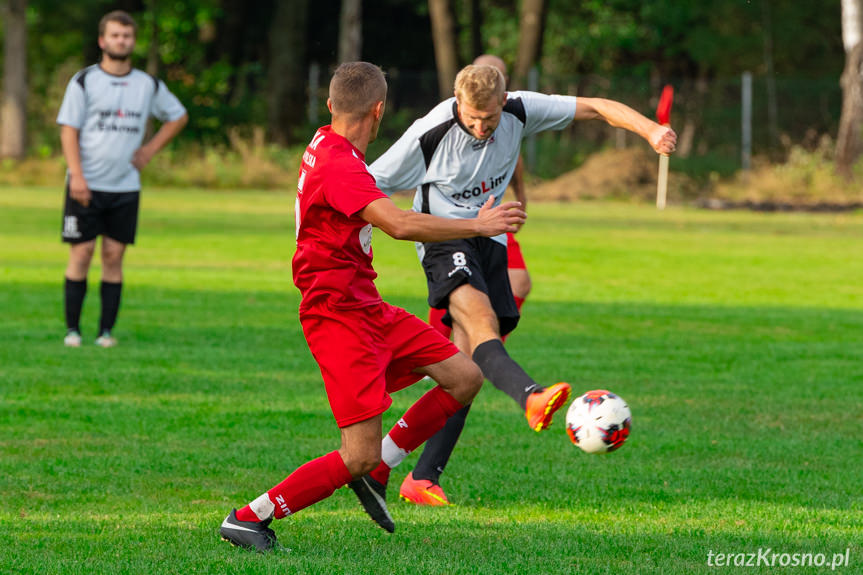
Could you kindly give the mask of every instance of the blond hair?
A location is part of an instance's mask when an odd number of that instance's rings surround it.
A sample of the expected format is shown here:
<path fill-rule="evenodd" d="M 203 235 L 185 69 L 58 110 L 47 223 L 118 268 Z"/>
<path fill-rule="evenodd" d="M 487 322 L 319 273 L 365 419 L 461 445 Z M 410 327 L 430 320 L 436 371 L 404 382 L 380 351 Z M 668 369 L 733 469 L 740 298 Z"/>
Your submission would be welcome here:
<path fill-rule="evenodd" d="M 329 86 L 329 97 L 334 114 L 353 116 L 364 116 L 379 102 L 386 101 L 387 85 L 385 77 L 382 71 L 379 67 L 367 62 L 350 62 L 339 65 L 334 73 Z"/>
<path fill-rule="evenodd" d="M 457 100 L 475 107 L 482 107 L 494 100 L 502 102 L 505 96 L 505 79 L 502 73 L 496 67 L 485 65 L 468 65 L 459 72 L 455 80 L 454 89 Z"/>

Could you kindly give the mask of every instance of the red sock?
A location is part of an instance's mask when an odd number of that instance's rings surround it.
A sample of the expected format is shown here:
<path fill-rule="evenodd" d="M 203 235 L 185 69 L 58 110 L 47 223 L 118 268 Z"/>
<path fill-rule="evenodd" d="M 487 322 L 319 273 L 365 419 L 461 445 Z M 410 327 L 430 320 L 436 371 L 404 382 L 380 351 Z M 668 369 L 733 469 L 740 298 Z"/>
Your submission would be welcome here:
<path fill-rule="evenodd" d="M 442 323 L 442 319 L 447 310 L 443 310 L 434 308 L 429 308 L 429 318 L 428 323 L 448 339 L 451 333 L 451 328 Z"/>
<path fill-rule="evenodd" d="M 405 414 L 390 431 L 384 439 L 382 449 L 382 463 L 370 474 L 374 479 L 385 484 L 389 478 L 390 470 L 397 465 L 412 451 L 418 447 L 443 427 L 449 417 L 464 406 L 440 387 L 436 386 L 420 398 Z"/>
<path fill-rule="evenodd" d="M 257 513 L 251 509 L 252 504 L 257 508 L 263 507 L 269 510 L 271 504 L 275 519 L 281 519 L 287 515 L 295 513 L 315 503 L 328 497 L 337 489 L 348 483 L 352 478 L 338 452 L 334 451 L 301 466 L 280 483 L 252 503 L 237 511 L 236 517 L 242 521 L 259 521 L 267 518 L 259 515 L 269 516 L 269 512 Z M 264 499 L 262 504 L 257 502 Z"/>

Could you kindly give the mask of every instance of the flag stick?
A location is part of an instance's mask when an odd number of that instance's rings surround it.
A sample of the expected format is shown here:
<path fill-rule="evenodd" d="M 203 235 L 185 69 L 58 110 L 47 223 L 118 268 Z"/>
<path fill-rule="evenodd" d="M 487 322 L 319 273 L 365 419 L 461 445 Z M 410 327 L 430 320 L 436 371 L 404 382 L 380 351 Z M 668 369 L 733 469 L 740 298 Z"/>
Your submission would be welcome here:
<path fill-rule="evenodd" d="M 657 184 L 657 195 L 656 204 L 658 209 L 661 210 L 665 208 L 666 202 L 669 161 L 668 155 L 660 154 L 659 159 L 659 170 Z M 667 85 L 663 88 L 657 109 L 657 122 L 665 126 L 670 125 L 670 115 L 673 99 L 673 86 Z"/>
<path fill-rule="evenodd" d="M 665 208 L 666 202 L 669 156 L 664 154 L 659 154 L 659 166 L 656 203 L 657 208 L 661 210 Z"/>

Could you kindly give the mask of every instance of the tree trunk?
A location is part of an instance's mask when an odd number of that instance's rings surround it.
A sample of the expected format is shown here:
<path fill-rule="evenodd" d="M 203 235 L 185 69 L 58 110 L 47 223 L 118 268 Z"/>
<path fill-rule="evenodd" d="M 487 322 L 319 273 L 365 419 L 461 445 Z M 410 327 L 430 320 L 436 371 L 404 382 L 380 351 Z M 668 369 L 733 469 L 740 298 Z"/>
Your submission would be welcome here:
<path fill-rule="evenodd" d="M 545 19 L 545 0 L 523 0 L 520 21 L 518 52 L 510 88 L 515 89 L 521 89 L 526 85 L 527 77 L 531 67 L 535 65 L 540 56 Z"/>
<path fill-rule="evenodd" d="M 770 4 L 770 0 L 762 0 L 763 47 L 766 77 L 767 97 L 768 135 L 769 136 L 768 149 L 772 151 L 776 149 L 779 143 L 778 107 L 775 74 L 774 69 L 774 48 L 772 34 L 772 18 Z M 775 156 L 775 152 L 770 155 Z"/>
<path fill-rule="evenodd" d="M 249 88 L 249 68 L 245 63 L 260 59 L 261 46 L 257 42 L 257 34 L 255 42 L 248 40 L 248 31 L 253 25 L 249 23 L 251 6 L 246 0 L 221 0 L 222 17 L 216 20 L 215 38 L 207 44 L 207 63 L 212 64 L 220 60 L 227 61 L 230 65 L 230 74 L 227 79 L 228 87 L 225 97 L 231 106 L 241 106 Z"/>
<path fill-rule="evenodd" d="M 458 71 L 457 47 L 454 29 L 454 21 L 450 0 L 429 0 L 429 10 L 437 71 L 440 97 L 444 99 L 452 96 L 454 81 Z"/>
<path fill-rule="evenodd" d="M 695 138 L 701 124 L 701 111 L 704 107 L 704 102 L 709 92 L 708 70 L 700 65 L 695 81 L 688 80 L 684 81 L 680 107 L 683 108 L 683 114 L 678 113 L 677 117 L 683 117 L 684 121 L 679 133 L 677 149 L 675 157 L 687 158 L 691 155 L 695 146 Z"/>
<path fill-rule="evenodd" d="M 281 0 L 276 3 L 269 33 L 269 79 L 268 112 L 271 141 L 281 145 L 287 145 L 291 140 L 292 130 L 302 123 L 305 110 L 301 103 L 306 100 L 305 88 L 306 84 L 305 57 L 307 10 L 308 3 L 304 0 Z"/>
<path fill-rule="evenodd" d="M 843 101 L 836 150 L 836 171 L 848 181 L 853 177 L 853 167 L 861 152 L 861 125 L 863 125 L 863 42 L 858 42 L 857 46 L 846 56 L 846 64 L 841 79 L 843 94 Z"/>
<path fill-rule="evenodd" d="M 158 31 L 159 27 L 158 8 L 158 0 L 148 0 L 146 3 L 147 8 L 151 15 L 153 23 L 150 38 L 145 71 L 152 76 L 158 76 L 160 69 L 159 44 L 159 38 Z"/>
<path fill-rule="evenodd" d="M 26 10 L 27 0 L 8 0 L 4 10 L 5 29 L 3 99 L 0 111 L 0 157 L 23 158 L 26 150 L 27 128 L 26 104 L 27 100 L 27 80 L 26 76 L 27 62 Z"/>
<path fill-rule="evenodd" d="M 842 32 L 846 55 L 845 67 L 840 81 L 843 93 L 843 101 L 836 150 L 836 171 L 849 181 L 853 175 L 853 166 L 861 152 L 861 124 L 863 124 L 863 0 L 842 0 Z"/>
<path fill-rule="evenodd" d="M 357 61 L 361 60 L 362 36 L 362 0 L 342 0 L 339 37 L 339 48 L 338 58 L 340 63 Z"/>
<path fill-rule="evenodd" d="M 470 0 L 470 14 L 471 20 L 470 24 L 471 34 L 471 60 L 475 59 L 484 53 L 484 45 L 482 35 L 482 25 L 483 21 L 482 14 L 481 0 Z"/>

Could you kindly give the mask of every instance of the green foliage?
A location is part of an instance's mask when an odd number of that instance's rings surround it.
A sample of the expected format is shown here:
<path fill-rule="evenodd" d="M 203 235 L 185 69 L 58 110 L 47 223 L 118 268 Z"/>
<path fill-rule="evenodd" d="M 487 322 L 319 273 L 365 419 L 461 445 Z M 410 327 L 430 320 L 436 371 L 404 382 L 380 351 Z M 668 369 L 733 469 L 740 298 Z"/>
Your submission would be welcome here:
<path fill-rule="evenodd" d="M 550 0 L 542 66 L 548 73 L 559 74 L 575 71 L 610 75 L 621 67 L 647 74 L 651 67 L 665 75 L 694 75 L 698 73 L 723 76 L 736 75 L 745 70 L 764 73 L 764 37 L 770 31 L 776 74 L 829 71 L 837 76 L 841 72 L 842 54 L 839 16 L 815 3 L 802 4 L 791 0 L 757 0 L 753 2 L 726 2 L 722 0 L 708 0 L 701 2 L 681 2 L 674 0 L 643 2 L 628 0 L 568 2 L 564 0 Z M 764 12 L 765 2 L 769 2 L 769 10 Z"/>
<path fill-rule="evenodd" d="M 338 433 L 297 320 L 298 295 L 291 283 L 292 195 L 148 189 L 143 198 L 139 242 L 126 256 L 126 282 L 114 350 L 92 346 L 98 314 L 97 263 L 84 313 L 85 347 L 63 349 L 61 283 L 68 250 L 59 243 L 59 195 L 55 189 L 0 189 L 0 206 L 7 217 L 0 233 L 0 308 L 6 311 L 0 334 L 0 566 L 15 573 L 520 573 L 673 574 L 716 573 L 706 564 L 709 551 L 842 553 L 850 548 L 850 572 L 858 572 L 863 555 L 863 514 L 860 425 L 863 377 L 859 353 L 863 340 L 863 215 L 720 213 L 592 203 L 534 206 L 520 239 L 535 284 L 519 328 L 506 344 L 511 354 L 540 382 L 568 379 L 578 391 L 607 387 L 626 397 L 634 412 L 633 434 L 622 450 L 607 456 L 584 456 L 567 443 L 559 417 L 550 431 L 535 435 L 510 400 L 489 385 L 482 391 L 444 480 L 456 507 L 422 510 L 396 500 L 395 489 L 418 455 L 395 470 L 389 496 L 398 530 L 389 536 L 367 520 L 348 489 L 273 526 L 290 552 L 267 556 L 245 553 L 218 540 L 217 526 L 230 509 L 255 497 L 307 460 L 338 447 Z M 378 285 L 387 299 L 423 315 L 425 283 L 412 246 L 376 233 L 374 243 Z M 400 391 L 385 419 L 389 426 L 425 388 Z"/>
<path fill-rule="evenodd" d="M 518 48 L 518 39 L 519 25 L 518 18 L 513 18 L 513 14 L 518 14 L 517 9 L 514 2 L 492 1 L 486 2 L 486 6 L 483 12 L 483 25 L 482 30 L 486 51 L 499 56 L 505 61 L 510 71 L 513 69 Z M 462 44 L 468 44 L 467 30 L 461 40 Z"/>
<path fill-rule="evenodd" d="M 755 73 L 754 145 L 759 150 L 777 152 L 779 144 L 767 130 L 766 51 L 770 44 L 776 81 L 779 131 L 799 144 L 810 130 L 835 135 L 840 107 L 838 78 L 844 61 L 838 10 L 826 10 L 820 3 L 778 0 L 680 2 L 676 0 L 589 0 L 585 1 L 549 0 L 540 67 L 540 91 L 616 98 L 651 116 L 662 84 L 671 83 L 678 90 L 672 119 L 679 132 L 688 121 L 696 136 L 695 161 L 729 164 L 740 155 L 740 73 L 746 69 Z M 135 64 L 145 68 L 154 37 L 158 43 L 159 74 L 189 110 L 191 122 L 178 138 L 199 147 L 230 147 L 230 129 L 270 131 L 267 105 L 270 26 L 274 2 L 247 3 L 195 0 L 184 2 L 135 2 L 139 30 Z M 67 83 L 76 70 L 98 60 L 96 37 L 98 19 L 117 4 L 102 0 L 59 3 L 48 0 L 30 0 L 28 9 L 29 139 L 32 155 L 45 157 L 60 150 L 55 118 Z M 363 54 L 391 73 L 390 106 L 383 141 L 395 140 L 394 127 L 406 126 L 433 106 L 436 87 L 427 3 L 419 0 L 378 0 L 365 6 Z M 503 57 L 512 67 L 518 50 L 519 4 L 516 0 L 481 0 L 482 38 L 486 49 Z M 315 32 L 308 44 L 308 59 L 321 65 L 320 95 L 325 95 L 328 74 L 335 62 L 338 0 L 326 0 L 310 12 L 308 29 Z M 459 20 L 460 52 L 467 61 L 470 42 L 469 2 L 454 3 Z M 290 133 L 295 144 L 304 143 L 316 127 L 300 120 Z M 537 169 L 543 174 L 557 175 L 574 166 L 563 162 Z M 323 97 L 318 97 L 319 125 L 328 122 Z M 585 138 L 587 146 L 608 145 L 604 136 Z M 293 101 L 282 105 L 305 109 L 307 102 Z M 566 158 L 581 155 L 582 150 L 557 154 Z"/>

